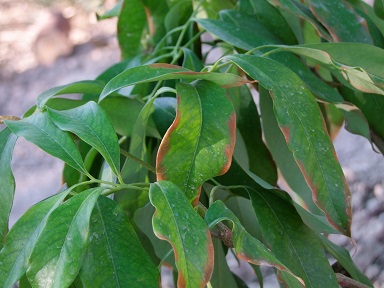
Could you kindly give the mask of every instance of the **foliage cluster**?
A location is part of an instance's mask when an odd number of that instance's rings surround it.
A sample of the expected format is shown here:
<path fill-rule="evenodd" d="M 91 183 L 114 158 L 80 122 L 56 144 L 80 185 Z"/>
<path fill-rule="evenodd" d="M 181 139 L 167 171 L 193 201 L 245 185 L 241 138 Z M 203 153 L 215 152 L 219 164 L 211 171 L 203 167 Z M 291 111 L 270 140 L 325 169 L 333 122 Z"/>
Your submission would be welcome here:
<path fill-rule="evenodd" d="M 373 8 L 358 0 L 217 0 L 203 1 L 181 0 L 126 0 L 97 18 L 101 20 L 118 16 L 117 33 L 123 61 L 113 65 L 95 80 L 83 81 L 50 89 L 38 96 L 36 104 L 21 117 L 1 116 L 4 127 L 0 132 L 0 240 L 0 286 L 9 288 L 18 281 L 21 287 L 159 287 L 161 265 L 172 266 L 177 287 L 246 287 L 245 283 L 229 270 L 225 257 L 228 252 L 251 264 L 262 286 L 263 279 L 259 265 L 274 266 L 280 283 L 289 287 L 336 287 L 340 285 L 373 286 L 357 268 L 346 250 L 329 241 L 326 236 L 334 233 L 351 237 L 351 195 L 331 141 L 344 122 L 349 131 L 364 137 L 380 150 L 384 152 L 384 40 L 383 1 L 377 0 Z M 13 200 L 15 183 L 11 169 L 12 150 L 18 137 L 23 137 L 48 153 L 64 161 L 63 188 L 55 195 L 31 207 L 8 232 L 8 220 Z M 348 272 L 347 276 L 334 273 L 326 255 L 331 255 Z M 82 94 L 78 100 L 62 97 L 73 93 Z M 283 181 L 283 187 L 277 186 L 278 174 Z"/>

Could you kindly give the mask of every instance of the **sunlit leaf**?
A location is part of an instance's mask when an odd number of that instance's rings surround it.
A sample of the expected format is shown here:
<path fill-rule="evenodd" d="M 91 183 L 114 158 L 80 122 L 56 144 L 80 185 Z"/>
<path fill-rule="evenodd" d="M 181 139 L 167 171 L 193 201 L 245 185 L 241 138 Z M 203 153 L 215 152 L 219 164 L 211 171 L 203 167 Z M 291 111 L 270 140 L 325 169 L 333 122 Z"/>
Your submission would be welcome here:
<path fill-rule="evenodd" d="M 231 102 L 227 97 L 225 91 L 214 83 L 206 81 L 199 81 L 194 84 L 178 83 L 176 87 L 178 94 L 178 104 L 176 118 L 164 137 L 158 151 L 156 165 L 157 179 L 172 181 L 181 188 L 191 202 L 196 204 L 199 198 L 201 186 L 206 180 L 226 172 L 230 165 L 235 142 L 236 116 Z"/>
<path fill-rule="evenodd" d="M 0 253 L 0 264 L 0 282 L 3 287 L 10 287 L 25 274 L 32 251 L 40 235 L 46 224 L 47 219 L 50 215 L 61 203 L 69 192 L 68 190 L 51 197 L 31 207 L 15 224 L 10 231 L 6 239 L 6 244 Z"/>
<path fill-rule="evenodd" d="M 337 158 L 331 141 L 324 128 L 324 122 L 317 104 L 311 93 L 306 89 L 299 77 L 286 67 L 270 59 L 247 55 L 231 55 L 226 58 L 234 62 L 253 78 L 258 80 L 261 85 L 270 91 L 274 104 L 274 112 L 280 128 L 283 133 L 287 143 L 307 182 L 312 191 L 315 203 L 325 214 L 329 222 L 338 230 L 346 235 L 350 236 L 351 214 L 351 198 L 349 189 Z"/>
<path fill-rule="evenodd" d="M 51 109 L 48 109 L 49 115 L 52 120 L 60 129 L 74 133 L 84 141 L 100 152 L 101 154 L 109 164 L 116 175 L 119 175 L 120 165 L 120 150 L 116 134 L 109 118 L 105 111 L 95 102 L 91 101 L 83 105 L 73 109 L 63 111 L 59 111 Z"/>
<path fill-rule="evenodd" d="M 32 115 L 19 121 L 5 121 L 10 130 L 19 137 L 24 137 L 27 141 L 31 142 L 53 156 L 60 159 L 81 172 L 86 173 L 81 155 L 70 134 L 61 130 L 55 125 L 46 112 L 37 112 Z"/>
<path fill-rule="evenodd" d="M 11 168 L 11 162 L 14 146 L 16 142 L 17 138 L 8 128 L 4 128 L 4 129 L 0 131 L 0 199 L 1 197 L 0 206 L 0 250 L 3 246 L 4 239 L 8 231 L 8 224 L 9 216 L 12 206 L 14 196 L 15 188 L 15 182 L 13 174 Z"/>
<path fill-rule="evenodd" d="M 232 211 L 227 208 L 222 201 L 218 200 L 210 206 L 206 214 L 205 219 L 211 229 L 218 223 L 224 220 L 228 220 L 233 223 L 232 234 L 231 233 L 234 248 L 238 258 L 256 265 L 265 265 L 272 266 L 278 269 L 292 273 L 285 265 L 276 258 L 272 251 L 265 246 L 260 241 L 253 237 L 246 231 Z"/>
<path fill-rule="evenodd" d="M 178 271 L 178 287 L 204 287 L 211 277 L 213 268 L 214 256 L 214 250 L 209 229 L 204 221 L 200 216 L 192 207 L 188 200 L 180 188 L 171 182 L 165 181 L 160 181 L 150 185 L 150 199 L 153 206 L 155 206 L 156 210 L 152 220 L 154 232 L 158 238 L 166 240 L 171 244 L 174 250 L 176 264 Z"/>
<path fill-rule="evenodd" d="M 159 276 L 157 267 L 151 261 L 141 244 L 126 214 L 114 201 L 102 196 L 100 196 L 95 206 L 90 219 L 89 246 L 80 272 L 80 276 L 83 284 L 86 287 L 158 287 Z"/>
<path fill-rule="evenodd" d="M 82 262 L 87 248 L 89 233 L 89 222 L 92 210 L 100 194 L 104 188 L 91 188 L 71 198 L 54 210 L 48 218 L 44 229 L 33 250 L 27 272 L 27 276 L 33 287 L 62 287 L 69 286 L 74 280 L 81 267 Z"/>
<path fill-rule="evenodd" d="M 221 86 L 226 87 L 240 86 L 250 82 L 234 74 L 226 73 L 195 72 L 182 67 L 168 64 L 151 64 L 128 69 L 118 75 L 108 82 L 100 96 L 99 101 L 101 101 L 106 97 L 113 92 L 125 87 L 136 84 L 163 80 L 178 79 L 190 79 L 194 80 L 199 79 L 203 79 L 211 81 Z"/>

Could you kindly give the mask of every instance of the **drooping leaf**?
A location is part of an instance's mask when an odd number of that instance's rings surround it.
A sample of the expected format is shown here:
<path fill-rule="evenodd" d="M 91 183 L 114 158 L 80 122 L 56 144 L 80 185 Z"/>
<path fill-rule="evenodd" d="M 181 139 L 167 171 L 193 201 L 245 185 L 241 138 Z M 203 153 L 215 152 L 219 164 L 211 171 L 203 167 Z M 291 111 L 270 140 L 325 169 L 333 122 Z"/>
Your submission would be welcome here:
<path fill-rule="evenodd" d="M 354 263 L 349 253 L 346 249 L 335 244 L 325 237 L 321 235 L 319 235 L 320 240 L 323 247 L 342 265 L 352 277 L 354 279 L 370 287 L 374 287 L 366 275 L 364 275 Z"/>
<path fill-rule="evenodd" d="M 115 174 L 119 176 L 120 164 L 120 150 L 117 137 L 110 120 L 107 114 L 99 105 L 92 101 L 91 101 L 83 105 L 73 109 L 62 111 L 53 110 L 48 108 L 49 116 L 60 129 L 74 133 L 84 141 L 96 149 L 105 159 L 111 167 Z"/>
<path fill-rule="evenodd" d="M 272 266 L 280 270 L 292 273 L 283 263 L 279 261 L 271 251 L 258 240 L 254 238 L 246 231 L 232 211 L 227 208 L 222 201 L 218 200 L 210 206 L 206 214 L 205 219 L 211 229 L 218 223 L 224 220 L 228 220 L 233 223 L 232 232 L 232 238 L 235 251 L 238 258 L 256 265 L 265 265 Z"/>
<path fill-rule="evenodd" d="M 196 54 L 191 50 L 187 48 L 183 48 L 182 50 L 184 55 L 182 67 L 196 72 L 201 71 L 204 67 L 203 63 L 202 62 Z"/>
<path fill-rule="evenodd" d="M 209 32 L 217 36 L 224 41 L 236 47 L 246 50 L 250 50 L 263 45 L 267 45 L 271 46 L 272 43 L 281 43 L 273 38 L 268 37 L 268 35 L 264 34 L 258 35 L 258 37 L 248 37 L 254 33 L 254 30 L 245 28 L 244 25 L 240 26 L 235 25 L 237 22 L 221 21 L 209 19 L 199 19 L 195 20 L 200 24 Z M 337 91 L 326 84 L 313 74 L 306 65 L 303 64 L 298 58 L 287 53 L 283 55 L 271 54 L 269 57 L 283 64 L 288 67 L 300 76 L 312 93 L 313 93 L 319 98 L 324 101 L 333 102 L 341 102 L 344 100 Z M 255 51 L 256 55 L 261 53 L 259 51 Z M 280 47 L 277 44 L 276 47 Z"/>
<path fill-rule="evenodd" d="M 312 12 L 316 17 L 327 29 L 335 42 L 360 42 L 370 44 L 374 44 L 368 31 L 365 19 L 359 16 L 350 5 L 343 1 L 333 0 L 309 0 L 309 6 Z"/>
<path fill-rule="evenodd" d="M 180 187 L 194 205 L 198 202 L 201 186 L 206 180 L 226 172 L 230 165 L 235 143 L 236 116 L 231 102 L 227 97 L 225 91 L 214 83 L 202 80 L 194 84 L 178 83 L 176 87 L 178 94 L 178 104 L 176 118 L 164 137 L 159 148 L 156 163 L 157 180 L 170 180 Z"/>
<path fill-rule="evenodd" d="M 98 21 L 99 21 L 115 17 L 117 17 L 120 13 L 121 8 L 124 1 L 122 0 L 121 0 L 117 2 L 115 6 L 112 7 L 112 8 L 105 12 L 101 15 L 96 15 Z"/>
<path fill-rule="evenodd" d="M 296 275 L 304 280 L 306 287 L 338 287 L 337 280 L 323 251 L 316 234 L 304 224 L 293 206 L 287 204 L 285 200 L 270 191 L 252 190 L 249 193 L 264 238 L 270 248 L 276 257 L 283 263 Z"/>
<path fill-rule="evenodd" d="M 173 246 L 178 272 L 178 287 L 204 287 L 210 279 L 212 274 L 214 258 L 214 248 L 209 230 L 205 222 L 192 207 L 187 198 L 178 186 L 168 181 L 160 181 L 150 185 L 150 199 L 153 206 L 155 206 L 156 210 L 152 220 L 154 232 L 158 238 L 168 241 Z"/>
<path fill-rule="evenodd" d="M 48 100 L 55 96 L 67 94 L 84 93 L 100 94 L 104 86 L 102 81 L 96 80 L 86 80 L 72 83 L 67 85 L 59 86 L 48 90 L 39 95 L 37 99 L 37 106 L 40 110 L 44 107 Z"/>
<path fill-rule="evenodd" d="M 249 160 L 249 170 L 256 174 L 272 185 L 276 184 L 277 180 L 277 171 L 276 166 L 268 149 L 265 145 L 262 139 L 262 133 L 259 113 L 250 91 L 245 85 L 243 86 L 229 89 L 228 93 L 230 96 L 233 102 L 238 101 L 238 111 L 236 111 L 237 119 L 237 127 L 240 132 L 245 144 Z"/>
<path fill-rule="evenodd" d="M 373 93 L 384 95 L 384 73 L 382 67 L 381 62 L 376 59 L 384 59 L 384 50 L 378 47 L 366 44 L 358 43 L 321 43 L 319 44 L 310 44 L 294 46 L 275 46 L 279 48 L 274 52 L 281 51 L 289 51 L 311 59 L 323 65 L 337 76 L 340 81 L 364 92 Z"/>
<path fill-rule="evenodd" d="M 332 39 L 329 34 L 327 30 L 324 27 L 319 21 L 305 5 L 300 2 L 296 0 L 267 0 L 269 3 L 273 5 L 281 8 L 289 13 L 301 18 L 304 19 L 312 24 L 322 38 L 326 39 L 324 40 L 332 41 Z"/>
<path fill-rule="evenodd" d="M 226 73 L 195 72 L 182 67 L 163 63 L 164 64 L 154 64 L 141 66 L 128 69 L 118 75 L 108 82 L 100 96 L 99 101 L 101 101 L 111 93 L 125 87 L 136 84 L 163 80 L 180 79 L 203 79 L 211 81 L 221 86 L 226 87 L 240 86 L 250 82 L 234 74 Z"/>
<path fill-rule="evenodd" d="M 9 216 L 12 206 L 14 196 L 15 188 L 15 182 L 13 174 L 11 168 L 11 162 L 13 150 L 16 142 L 17 138 L 8 128 L 4 128 L 4 129 L 0 131 L 0 199 L 1 197 L 0 206 L 0 250 L 3 246 L 3 242 L 8 231 L 8 224 Z"/>
<path fill-rule="evenodd" d="M 295 194 L 301 198 L 299 199 L 294 199 L 307 209 L 316 214 L 323 214 L 316 206 L 312 199 L 312 193 L 300 169 L 287 145 L 283 134 L 278 125 L 273 109 L 273 102 L 269 94 L 268 90 L 262 87 L 259 87 L 260 106 L 264 136 L 269 149 L 271 152 L 274 160 L 279 168 L 279 170 L 285 181 Z"/>
<path fill-rule="evenodd" d="M 55 209 L 48 218 L 45 226 L 33 250 L 27 272 L 27 276 L 33 287 L 65 287 L 70 285 L 74 280 L 81 267 L 82 262 L 87 248 L 89 233 L 89 222 L 92 210 L 100 194 L 104 188 L 100 187 L 96 188 L 92 188 L 73 197 Z"/>
<path fill-rule="evenodd" d="M 0 280 L 2 287 L 11 287 L 25 274 L 31 254 L 42 231 L 46 225 L 47 219 L 50 215 L 61 203 L 69 192 L 68 190 L 51 197 L 31 207 L 15 224 L 10 231 L 6 239 L 6 244 L 0 252 Z"/>
<path fill-rule="evenodd" d="M 325 130 L 324 123 L 318 106 L 312 95 L 305 87 L 299 77 L 287 68 L 272 60 L 255 56 L 241 55 L 233 55 L 226 58 L 235 63 L 253 78 L 258 80 L 261 85 L 270 91 L 274 104 L 274 112 L 280 128 L 283 133 L 287 143 L 307 182 L 312 191 L 315 203 L 325 214 L 329 222 L 338 230 L 346 235 L 350 236 L 351 213 L 350 192 L 341 168 L 335 154 L 334 148 Z"/>
<path fill-rule="evenodd" d="M 89 246 L 81 268 L 80 275 L 84 287 L 158 287 L 159 275 L 158 269 L 153 263 L 143 248 L 125 212 L 119 207 L 115 201 L 111 200 L 104 196 L 100 196 L 95 206 L 90 219 Z"/>
<path fill-rule="evenodd" d="M 117 37 L 119 44 L 122 56 L 122 58 L 126 58 L 135 56 L 140 54 L 142 47 L 141 42 L 144 30 L 147 24 L 147 19 L 146 15 L 145 8 L 141 0 L 123 0 L 123 2 L 118 19 L 117 30 Z"/>
<path fill-rule="evenodd" d="M 169 10 L 169 8 L 166 0 L 160 0 L 156 1 L 148 0 L 142 0 L 144 4 L 146 10 L 148 26 L 148 30 L 150 35 L 153 39 L 153 43 L 158 43 L 162 39 L 166 32 L 164 20 L 166 15 Z"/>
<path fill-rule="evenodd" d="M 259 22 L 269 29 L 273 34 L 278 36 L 285 44 L 293 45 L 297 43 L 295 36 L 288 24 L 286 20 L 277 9 L 265 0 L 241 0 L 239 3 L 239 8 L 241 12 L 249 14 L 255 16 Z"/>
<path fill-rule="evenodd" d="M 84 167 L 82 158 L 70 134 L 59 129 L 49 117 L 47 112 L 37 112 L 32 115 L 19 121 L 5 121 L 10 130 L 19 137 L 23 137 L 28 141 L 36 145 L 48 153 L 62 160 L 74 168 L 86 174 L 88 173 Z"/>

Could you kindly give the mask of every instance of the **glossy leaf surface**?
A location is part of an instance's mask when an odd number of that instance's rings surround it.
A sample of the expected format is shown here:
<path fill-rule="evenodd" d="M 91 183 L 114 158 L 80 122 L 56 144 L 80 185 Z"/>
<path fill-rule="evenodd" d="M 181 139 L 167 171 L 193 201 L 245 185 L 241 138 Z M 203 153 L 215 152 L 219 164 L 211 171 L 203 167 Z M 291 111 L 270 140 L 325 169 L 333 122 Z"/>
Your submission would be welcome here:
<path fill-rule="evenodd" d="M 270 91 L 274 104 L 274 112 L 280 128 L 283 133 L 287 143 L 307 182 L 312 191 L 315 203 L 325 214 L 329 222 L 338 230 L 346 235 L 350 235 L 351 213 L 350 192 L 341 168 L 335 154 L 334 148 L 324 127 L 324 122 L 317 104 L 312 95 L 305 87 L 300 79 L 290 70 L 272 60 L 255 56 L 241 55 L 235 55 L 226 57 L 235 63 L 253 78 L 258 80 L 260 84 Z"/>
<path fill-rule="evenodd" d="M 203 79 L 211 81 L 221 86 L 226 87 L 240 86 L 250 81 L 245 80 L 237 75 L 228 73 L 219 73 L 195 72 L 182 67 L 168 64 L 150 64 L 152 65 L 147 65 L 136 67 L 126 70 L 118 75 L 108 82 L 101 94 L 99 100 L 100 101 L 113 92 L 125 87 L 136 84 L 163 80 L 180 79 L 190 79 L 194 80 L 199 79 Z"/>
<path fill-rule="evenodd" d="M 61 130 L 55 125 L 46 112 L 38 112 L 28 117 L 18 121 L 5 121 L 10 130 L 19 137 L 23 137 L 28 141 L 34 144 L 53 156 L 62 160 L 74 168 L 84 173 L 86 173 L 81 155 L 70 134 Z"/>
<path fill-rule="evenodd" d="M 3 265 L 0 265 L 0 282 L 3 287 L 10 287 L 25 274 L 31 254 L 42 231 L 46 225 L 47 219 L 50 215 L 61 203 L 69 192 L 67 191 L 51 197 L 31 207 L 13 226 L 6 239 L 6 244 L 0 253 L 0 261 Z"/>
<path fill-rule="evenodd" d="M 4 128 L 4 129 L 0 131 L 0 196 L 1 200 L 0 203 L 0 250 L 3 246 L 4 239 L 8 231 L 8 225 L 9 215 L 11 211 L 12 207 L 15 189 L 15 182 L 11 167 L 12 154 L 17 138 L 8 128 Z"/>
<path fill-rule="evenodd" d="M 235 143 L 236 118 L 233 107 L 224 90 L 214 83 L 206 81 L 199 81 L 193 84 L 178 83 L 176 87 L 178 94 L 178 104 L 176 118 L 164 137 L 159 148 L 156 164 L 157 179 L 171 181 L 179 186 L 193 204 L 197 204 L 201 186 L 206 180 L 226 172 L 230 165 Z"/>
<path fill-rule="evenodd" d="M 120 164 L 120 150 L 116 134 L 108 116 L 104 110 L 99 105 L 92 101 L 91 101 L 86 104 L 73 109 L 63 111 L 59 111 L 51 109 L 48 109 L 50 117 L 60 129 L 74 133 L 84 141 L 96 149 L 105 159 L 111 167 L 115 174 L 119 176 Z"/>
<path fill-rule="evenodd" d="M 27 272 L 27 276 L 33 287 L 65 287 L 70 285 L 74 280 L 81 267 L 82 262 L 87 248 L 89 233 L 89 222 L 92 210 L 100 194 L 104 188 L 91 188 L 71 198 L 54 210 L 48 218 L 47 223 L 33 250 Z"/>
<path fill-rule="evenodd" d="M 83 284 L 86 287 L 158 287 L 159 275 L 158 269 L 153 263 L 143 248 L 125 212 L 118 206 L 116 202 L 104 196 L 100 196 L 95 206 L 90 219 L 89 246 L 80 272 L 80 276 Z"/>
<path fill-rule="evenodd" d="M 205 222 L 193 208 L 180 188 L 171 182 L 165 181 L 160 181 L 150 185 L 150 199 L 153 206 L 155 206 L 156 210 L 152 220 L 154 232 L 158 238 L 168 241 L 173 246 L 178 273 L 178 287 L 205 287 L 211 276 L 213 268 L 214 256 L 214 250 L 210 232 Z"/>
<path fill-rule="evenodd" d="M 254 238 L 246 231 L 232 211 L 227 208 L 222 201 L 219 200 L 212 204 L 209 208 L 206 214 L 205 219 L 211 229 L 218 223 L 224 220 L 228 220 L 233 223 L 232 232 L 233 245 L 238 258 L 256 265 L 265 265 L 272 266 L 280 270 L 287 271 L 290 273 L 289 269 L 276 258 L 271 251 L 258 240 Z"/>

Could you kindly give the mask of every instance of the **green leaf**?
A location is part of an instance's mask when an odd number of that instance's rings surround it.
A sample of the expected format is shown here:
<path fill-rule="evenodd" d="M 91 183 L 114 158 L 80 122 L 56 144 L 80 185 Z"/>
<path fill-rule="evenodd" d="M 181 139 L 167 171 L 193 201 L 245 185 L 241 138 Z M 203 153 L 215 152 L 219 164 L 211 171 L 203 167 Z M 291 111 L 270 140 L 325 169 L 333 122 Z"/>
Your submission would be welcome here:
<path fill-rule="evenodd" d="M 160 98 L 156 98 L 154 102 L 154 107 L 155 109 L 153 114 L 153 118 L 157 128 L 162 137 L 164 135 L 168 129 L 172 124 L 176 116 L 176 98 L 172 97 L 162 97 Z"/>
<path fill-rule="evenodd" d="M 123 2 L 118 19 L 117 28 L 117 37 L 119 44 L 122 56 L 122 58 L 126 58 L 135 56 L 140 54 L 142 47 L 141 42 L 144 30 L 147 24 L 147 19 L 146 15 L 145 8 L 141 0 L 123 0 Z"/>
<path fill-rule="evenodd" d="M 304 224 L 295 209 L 279 196 L 269 191 L 257 189 L 248 191 L 264 238 L 270 248 L 276 257 L 283 263 L 296 275 L 304 280 L 306 287 L 339 287 L 336 278 L 324 253 L 316 234 Z"/>
<path fill-rule="evenodd" d="M 203 63 L 202 62 L 196 54 L 191 50 L 187 48 L 182 48 L 183 54 L 184 55 L 182 67 L 196 72 L 201 71 L 204 67 Z"/>
<path fill-rule="evenodd" d="M 111 167 L 113 171 L 116 175 L 120 175 L 120 150 L 117 137 L 110 120 L 107 114 L 99 105 L 92 101 L 73 109 L 62 111 L 53 110 L 48 108 L 49 116 L 60 129 L 74 133 L 84 141 L 99 151 Z"/>
<path fill-rule="evenodd" d="M 360 17 L 351 6 L 342 1 L 336 0 L 309 0 L 308 4 L 311 10 L 316 17 L 327 29 L 335 42 L 360 42 L 369 44 L 373 44 L 372 38 L 369 33 L 367 28 L 367 24 L 364 18 Z"/>
<path fill-rule="evenodd" d="M 329 34 L 324 27 L 305 5 L 296 0 L 267 0 L 268 2 L 274 6 L 281 8 L 286 11 L 311 23 L 317 31 L 321 37 L 328 41 L 332 41 L 332 39 Z"/>
<path fill-rule="evenodd" d="M 14 196 L 15 188 L 15 182 L 11 167 L 12 154 L 17 138 L 8 128 L 4 128 L 4 129 L 0 131 L 0 199 L 1 197 L 0 206 L 0 250 L 3 246 L 3 242 L 8 231 L 8 225 L 9 215 L 11 211 Z"/>
<path fill-rule="evenodd" d="M 40 110 L 44 107 L 48 100 L 55 96 L 64 94 L 85 93 L 100 94 L 104 86 L 102 81 L 96 80 L 86 80 L 72 83 L 67 85 L 59 86 L 48 90 L 39 95 L 37 99 L 37 106 Z"/>
<path fill-rule="evenodd" d="M 291 45 L 298 44 L 294 34 L 288 24 L 286 20 L 278 10 L 265 0 L 240 0 L 239 3 L 239 8 L 241 12 L 249 14 L 255 16 L 258 22 L 259 22 L 275 35 L 276 35 L 285 43 Z"/>
<path fill-rule="evenodd" d="M 273 52 L 284 51 L 288 51 L 311 59 L 324 66 L 337 76 L 340 81 L 364 92 L 373 93 L 384 95 L 384 71 L 381 64 L 377 59 L 384 59 L 384 50 L 378 47 L 366 44 L 358 43 L 322 43 L 318 44 L 312 44 L 293 46 L 280 46 L 276 45 L 277 49 Z"/>
<path fill-rule="evenodd" d="M 384 1 L 382 0 L 375 0 L 374 3 L 374 8 L 376 15 L 383 19 L 384 19 Z"/>
<path fill-rule="evenodd" d="M 338 246 L 325 237 L 321 235 L 319 235 L 319 236 L 321 243 L 326 250 L 344 267 L 351 276 L 354 279 L 359 281 L 364 284 L 370 286 L 368 287 L 373 287 L 372 283 L 371 282 L 366 275 L 363 274 L 354 263 L 349 253 L 345 248 L 341 247 Z"/>
<path fill-rule="evenodd" d="M 323 214 L 319 208 L 315 204 L 312 199 L 312 193 L 300 169 L 287 145 L 283 134 L 278 125 L 273 109 L 273 102 L 268 91 L 261 86 L 259 88 L 260 106 L 262 121 L 264 136 L 269 149 L 271 152 L 274 160 L 279 168 L 279 170 L 287 184 L 299 198 L 295 196 L 294 200 L 304 206 L 315 214 Z"/>
<path fill-rule="evenodd" d="M 109 10 L 104 13 L 101 15 L 96 14 L 97 20 L 99 21 L 115 17 L 119 16 L 122 5 L 124 1 L 122 0 L 120 0 L 116 5 Z"/>
<path fill-rule="evenodd" d="M 62 202 L 69 192 L 69 190 L 67 190 L 38 203 L 30 208 L 15 224 L 10 231 L 6 239 L 6 243 L 0 254 L 0 282 L 3 287 L 11 287 L 25 274 L 32 251 L 40 235 L 46 224 L 47 219 L 50 215 Z"/>
<path fill-rule="evenodd" d="M 239 106 L 236 112 L 237 118 L 237 127 L 240 132 L 245 144 L 249 160 L 249 170 L 259 176 L 271 185 L 275 185 L 277 181 L 277 171 L 276 166 L 268 149 L 265 145 L 262 139 L 262 133 L 258 110 L 248 87 L 246 85 L 236 88 L 231 88 L 228 92 L 233 102 L 237 101 Z"/>
<path fill-rule="evenodd" d="M 212 287 L 238 287 L 235 279 L 228 266 L 226 259 L 226 255 L 225 255 L 222 242 L 216 239 L 212 239 L 214 246 L 214 267 L 212 276 L 210 280 Z"/>
<path fill-rule="evenodd" d="M 100 187 L 87 190 L 71 198 L 52 212 L 48 219 L 45 227 L 33 250 L 27 272 L 27 276 L 33 287 L 67 287 L 73 282 L 80 269 L 87 248 L 89 233 L 89 222 L 92 210 L 100 194 L 104 188 Z"/>
<path fill-rule="evenodd" d="M 222 201 L 218 200 L 210 206 L 206 214 L 205 219 L 211 229 L 220 222 L 227 219 L 233 223 L 232 232 L 232 238 L 235 251 L 238 258 L 256 265 L 263 265 L 272 266 L 280 270 L 292 273 L 283 263 L 279 261 L 271 251 L 258 240 L 254 238 L 246 231 L 232 211 L 227 208 Z"/>
<path fill-rule="evenodd" d="M 195 72 L 179 66 L 161 63 L 163 64 L 154 64 L 141 66 L 128 69 L 118 75 L 108 82 L 101 94 L 99 100 L 99 102 L 113 92 L 125 87 L 136 84 L 163 80 L 180 79 L 190 79 L 194 80 L 199 79 L 203 79 L 211 81 L 225 88 L 242 85 L 250 82 L 234 74 L 223 73 Z"/>
<path fill-rule="evenodd" d="M 173 246 L 178 272 L 178 287 L 204 287 L 210 279 L 212 274 L 214 258 L 213 251 L 214 249 L 209 229 L 204 221 L 191 206 L 188 200 L 180 188 L 171 182 L 165 181 L 160 181 L 150 185 L 150 199 L 153 206 L 155 206 L 156 210 L 152 220 L 154 232 L 158 238 L 168 241 Z"/>
<path fill-rule="evenodd" d="M 139 101 L 135 99 L 131 99 L 127 97 L 110 97 L 101 102 L 100 105 L 105 111 L 108 115 L 116 132 L 121 135 L 129 137 L 131 136 L 134 124 L 140 112 L 144 105 Z"/>
<path fill-rule="evenodd" d="M 32 115 L 19 121 L 5 121 L 10 130 L 19 137 L 24 137 L 27 141 L 31 142 L 53 156 L 62 160 L 74 168 L 83 173 L 87 174 L 82 158 L 79 151 L 70 134 L 59 129 L 49 117 L 47 112 L 37 112 Z"/>
<path fill-rule="evenodd" d="M 325 214 L 329 222 L 339 231 L 348 236 L 350 235 L 351 213 L 350 192 L 341 168 L 336 156 L 332 143 L 324 129 L 324 122 L 317 104 L 311 93 L 306 89 L 299 77 L 287 68 L 272 60 L 255 56 L 241 55 L 227 56 L 227 59 L 234 62 L 253 78 L 258 80 L 261 85 L 270 91 L 274 104 L 274 111 L 279 126 L 285 137 L 286 141 L 308 184 L 312 191 L 315 203 Z"/>
<path fill-rule="evenodd" d="M 211 82 L 202 80 L 194 84 L 178 83 L 176 87 L 178 94 L 178 104 L 176 118 L 161 142 L 157 156 L 156 164 L 157 180 L 170 180 L 180 187 L 194 206 L 198 202 L 201 186 L 206 180 L 226 172 L 230 165 L 235 143 L 236 116 L 231 102 L 227 97 L 225 90 Z"/>
<path fill-rule="evenodd" d="M 103 196 L 100 196 L 94 208 L 90 219 L 89 246 L 80 272 L 80 276 L 83 284 L 86 287 L 158 287 L 159 275 L 158 269 L 153 263 L 143 248 L 125 212 L 118 206 L 116 202 Z"/>

